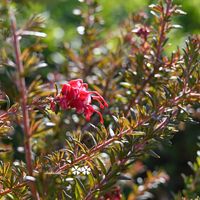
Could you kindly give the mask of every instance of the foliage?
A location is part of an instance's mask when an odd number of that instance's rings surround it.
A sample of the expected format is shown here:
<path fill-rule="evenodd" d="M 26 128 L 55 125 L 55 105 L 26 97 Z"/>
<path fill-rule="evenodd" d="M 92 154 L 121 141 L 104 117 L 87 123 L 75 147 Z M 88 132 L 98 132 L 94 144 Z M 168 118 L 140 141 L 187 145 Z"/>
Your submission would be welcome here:
<path fill-rule="evenodd" d="M 188 176 L 184 175 L 183 176 L 184 179 L 185 187 L 182 192 L 182 194 L 185 198 L 190 199 L 196 199 L 200 198 L 200 174 L 199 176 L 200 170 L 200 152 L 198 151 L 197 150 L 197 155 L 196 162 L 192 163 L 193 162 L 188 162 L 188 164 L 191 168 L 193 172 L 193 174 Z M 176 198 L 180 200 L 181 194 L 178 194 Z"/>
<path fill-rule="evenodd" d="M 199 80 L 200 76 L 199 65 L 200 39 L 198 35 L 189 37 L 186 42 L 183 50 L 178 49 L 169 56 L 166 52 L 168 48 L 168 35 L 172 29 L 180 28 L 180 26 L 173 23 L 173 16 L 185 14 L 178 6 L 173 4 L 171 0 L 164 0 L 149 6 L 151 10 L 151 17 L 143 12 L 131 16 L 121 24 L 118 31 L 106 33 L 103 32 L 102 21 L 98 1 L 94 0 L 86 0 L 83 4 L 79 13 L 82 19 L 81 24 L 77 29 L 79 34 L 80 42 L 77 46 L 71 43 L 65 43 L 60 46 L 59 53 L 54 54 L 55 65 L 49 71 L 45 62 L 49 58 L 44 56 L 42 52 L 46 46 L 43 39 L 46 35 L 44 31 L 45 18 L 41 15 L 33 15 L 17 28 L 15 4 L 4 0 L 1 4 L 1 15 L 2 19 L 1 30 L 1 55 L 0 60 L 1 94 L 0 127 L 2 152 L 1 156 L 0 181 L 2 199 L 23 199 L 27 198 L 40 199 L 121 199 L 122 195 L 118 186 L 121 181 L 132 180 L 132 176 L 126 176 L 127 171 L 131 169 L 138 160 L 143 160 L 145 156 L 160 157 L 154 151 L 161 142 L 168 143 L 178 129 L 179 122 L 194 121 L 191 114 L 191 110 L 198 109 L 200 96 L 199 91 Z M 133 189 L 128 199 L 136 199 L 154 186 L 167 181 L 169 176 L 164 172 L 159 171 L 155 173 L 148 172 L 147 176 L 142 185 L 133 184 Z M 80 115 L 93 98 L 102 96 L 107 102 L 109 106 L 102 111 L 105 124 L 99 124 L 99 115 L 94 115 L 89 123 Z M 80 89 L 83 90 L 68 98 L 69 92 L 63 93 L 63 88 L 67 87 L 66 80 L 70 81 L 72 79 L 81 79 L 88 83 L 90 90 L 97 91 L 98 96 L 91 96 L 92 92 L 86 91 L 86 84 Z M 59 101 L 60 111 L 52 107 L 52 99 Z M 61 97 L 71 102 L 67 107 L 60 103 Z M 81 109 L 72 102 L 78 99 L 83 101 Z M 82 98 L 78 94 L 87 93 L 86 97 Z M 132 171 L 137 173 L 137 168 Z M 72 108 L 76 108 L 77 113 Z"/>

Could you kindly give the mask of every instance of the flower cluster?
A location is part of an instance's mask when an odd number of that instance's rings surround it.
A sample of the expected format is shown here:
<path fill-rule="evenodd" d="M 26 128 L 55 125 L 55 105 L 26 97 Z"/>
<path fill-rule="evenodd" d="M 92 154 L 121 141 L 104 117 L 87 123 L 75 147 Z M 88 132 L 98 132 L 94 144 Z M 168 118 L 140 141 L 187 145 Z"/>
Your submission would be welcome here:
<path fill-rule="evenodd" d="M 91 172 L 91 168 L 89 166 L 77 167 L 79 166 L 74 166 L 71 170 L 73 175 L 78 175 L 82 174 L 85 175 L 89 175 Z"/>
<path fill-rule="evenodd" d="M 79 79 L 75 79 L 77 80 L 72 80 L 62 86 L 61 92 L 56 97 L 51 100 L 51 104 L 50 106 L 51 110 L 56 111 L 56 106 L 59 106 L 62 110 L 66 110 L 71 108 L 75 108 L 78 114 L 79 113 L 84 113 L 85 117 L 88 122 L 95 111 L 98 114 L 100 118 L 100 122 L 103 123 L 103 119 L 102 114 L 91 105 L 92 101 L 92 100 L 96 100 L 99 104 L 101 109 L 103 109 L 108 106 L 108 105 L 104 99 L 98 92 L 94 91 L 88 91 L 88 85 L 82 81 L 84 80 Z"/>

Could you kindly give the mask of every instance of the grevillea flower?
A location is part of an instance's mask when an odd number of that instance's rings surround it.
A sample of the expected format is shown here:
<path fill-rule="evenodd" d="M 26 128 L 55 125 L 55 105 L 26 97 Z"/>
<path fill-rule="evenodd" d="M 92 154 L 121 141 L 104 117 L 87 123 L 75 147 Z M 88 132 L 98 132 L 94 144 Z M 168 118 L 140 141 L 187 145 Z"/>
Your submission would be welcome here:
<path fill-rule="evenodd" d="M 103 119 L 102 114 L 91 105 L 92 104 L 92 100 L 96 100 L 99 104 L 101 109 L 103 109 L 108 106 L 108 105 L 104 99 L 98 92 L 94 91 L 88 91 L 88 85 L 82 82 L 84 81 L 80 79 L 75 79 L 77 80 L 72 80 L 62 86 L 61 92 L 56 97 L 51 100 L 50 106 L 51 110 L 56 111 L 56 105 L 58 105 L 62 110 L 66 110 L 71 108 L 75 108 L 78 114 L 79 113 L 84 113 L 85 117 L 88 122 L 95 111 L 98 114 L 100 118 L 100 122 L 103 123 Z"/>

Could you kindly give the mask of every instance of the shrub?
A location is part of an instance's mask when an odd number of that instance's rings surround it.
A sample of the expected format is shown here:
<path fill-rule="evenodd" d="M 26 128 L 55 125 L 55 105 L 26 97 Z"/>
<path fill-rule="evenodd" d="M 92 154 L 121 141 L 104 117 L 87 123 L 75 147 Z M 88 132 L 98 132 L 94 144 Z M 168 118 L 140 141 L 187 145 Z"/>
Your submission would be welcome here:
<path fill-rule="evenodd" d="M 15 4 L 5 1 L 1 3 L 1 65 L 1 101 L 0 120 L 1 146 L 0 184 L 1 188 L 0 193 L 3 199 L 95 199 L 123 199 L 119 186 L 125 181 L 131 181 L 134 175 L 145 168 L 140 162 L 148 155 L 159 157 L 154 151 L 161 142 L 168 143 L 178 129 L 179 124 L 186 121 L 193 121 L 190 111 L 198 108 L 200 95 L 199 90 L 199 60 L 200 40 L 199 36 L 190 36 L 187 40 L 183 49 L 178 48 L 171 55 L 167 50 L 169 46 L 169 31 L 181 27 L 173 23 L 173 17 L 180 14 L 185 14 L 178 6 L 173 4 L 171 0 L 164 0 L 149 6 L 151 14 L 141 12 L 131 16 L 120 25 L 118 31 L 106 33 L 102 31 L 102 20 L 99 13 L 100 9 L 97 0 L 86 0 L 83 4 L 81 12 L 82 22 L 77 29 L 79 34 L 80 42 L 78 46 L 65 42 L 55 54 L 56 65 L 47 67 L 48 57 L 41 53 L 46 46 L 42 38 L 47 36 L 43 31 L 45 21 L 43 15 L 34 15 L 26 22 L 17 27 Z M 155 174 L 150 172 L 143 185 L 133 184 L 134 191 L 129 195 L 129 199 L 135 199 L 145 194 L 154 186 L 167 181 L 169 177 L 165 172 L 159 171 Z M 101 113 L 98 108 L 102 108 Z"/>

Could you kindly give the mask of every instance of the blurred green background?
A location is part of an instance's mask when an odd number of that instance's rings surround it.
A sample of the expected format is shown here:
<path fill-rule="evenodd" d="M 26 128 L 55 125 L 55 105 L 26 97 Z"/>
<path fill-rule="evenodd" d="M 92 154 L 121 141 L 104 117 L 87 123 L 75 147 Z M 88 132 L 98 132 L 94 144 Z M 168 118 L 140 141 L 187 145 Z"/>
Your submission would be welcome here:
<path fill-rule="evenodd" d="M 48 46 L 48 52 L 45 52 L 49 57 L 47 62 L 53 64 L 55 61 L 51 55 L 57 53 L 56 55 L 59 56 L 59 51 L 60 45 L 64 42 L 78 41 L 78 35 L 76 29 L 77 26 L 79 26 L 81 21 L 80 16 L 74 14 L 78 14 L 76 9 L 80 8 L 81 4 L 78 0 L 59 0 L 55 1 L 51 0 L 28 0 L 30 1 L 23 0 L 17 1 L 19 7 L 17 8 L 20 20 L 24 20 L 29 17 L 32 12 L 36 14 L 41 13 L 47 18 L 47 21 L 45 31 L 48 36 L 45 40 L 45 42 Z M 183 187 L 183 181 L 181 177 L 182 173 L 190 175 L 191 171 L 187 163 L 189 161 L 194 161 L 196 157 L 196 153 L 198 149 L 197 144 L 197 138 L 200 134 L 200 126 L 195 124 L 187 124 L 186 129 L 176 134 L 172 141 L 173 146 L 166 146 L 165 144 L 161 145 L 157 152 L 162 157 L 159 159 L 147 159 L 145 163 L 149 169 L 154 170 L 162 168 L 170 175 L 170 180 L 168 185 L 166 186 L 168 191 L 176 192 L 181 190 Z M 104 27 L 106 32 L 117 30 L 119 23 L 123 21 L 129 14 L 141 11 L 146 11 L 150 16 L 148 5 L 153 3 L 156 1 L 148 0 L 98 0 L 102 6 L 102 16 L 105 22 Z M 200 0 L 175 0 L 174 3 L 181 4 L 183 10 L 188 14 L 175 19 L 176 23 L 182 25 L 182 29 L 174 30 L 170 33 L 171 41 L 170 52 L 178 46 L 182 46 L 186 37 L 190 34 L 199 34 L 200 30 Z M 173 194 L 169 192 L 170 198 L 172 198 Z M 21 7 L 20 4 L 26 5 Z"/>
<path fill-rule="evenodd" d="M 55 48 L 60 41 L 66 41 L 73 40 L 76 36 L 76 28 L 80 23 L 80 17 L 74 14 L 77 8 L 80 8 L 81 4 L 81 0 L 56 0 L 58 1 L 46 0 L 41 1 L 39 0 L 31 0 L 27 1 L 25 0 L 15 1 L 18 3 L 22 3 L 27 6 L 18 8 L 19 14 L 20 12 L 24 20 L 24 13 L 28 17 L 32 13 L 41 13 L 46 16 L 47 20 L 47 32 L 48 36 L 47 40 L 49 47 Z M 106 31 L 113 30 L 118 28 L 118 24 L 124 20 L 129 14 L 138 12 L 139 11 L 145 11 L 150 14 L 149 12 L 148 5 L 157 2 L 152 0 L 108 0 L 99 0 L 100 5 L 102 5 L 102 11 L 101 13 L 105 23 L 104 27 Z M 177 34 L 171 33 L 172 37 L 171 43 L 173 48 L 183 43 L 185 38 L 190 34 L 195 34 L 199 33 L 200 29 L 200 0 L 174 0 L 174 3 L 182 6 L 182 8 L 187 14 L 187 15 L 176 18 L 176 22 L 182 26 L 183 28 L 179 30 L 175 30 Z"/>

